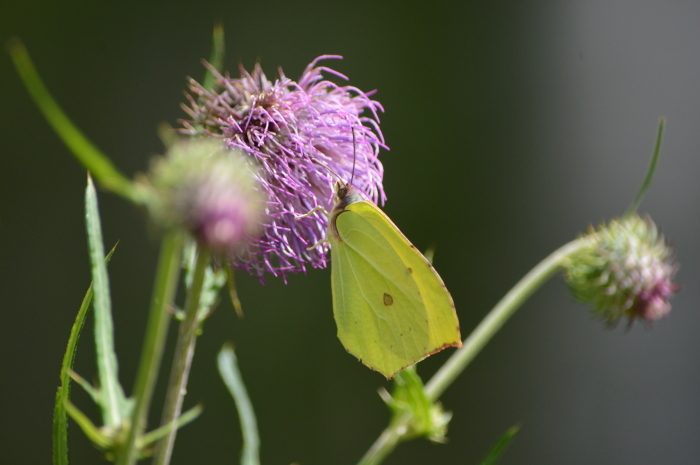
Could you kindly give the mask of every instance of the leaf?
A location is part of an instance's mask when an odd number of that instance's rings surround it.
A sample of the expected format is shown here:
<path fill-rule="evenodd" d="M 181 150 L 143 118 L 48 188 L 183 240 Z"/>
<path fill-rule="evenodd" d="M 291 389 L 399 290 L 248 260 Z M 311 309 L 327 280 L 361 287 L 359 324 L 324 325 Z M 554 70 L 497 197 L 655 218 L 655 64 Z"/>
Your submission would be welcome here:
<path fill-rule="evenodd" d="M 394 378 L 394 384 L 391 396 L 385 391 L 379 393 L 392 411 L 392 422 L 403 422 L 409 413 L 410 420 L 401 438 L 403 441 L 423 436 L 434 442 L 443 443 L 447 441 L 446 437 L 447 427 L 452 417 L 451 412 L 445 412 L 439 402 L 432 403 L 425 392 L 423 383 L 416 370 L 416 366 L 414 365 L 402 371 Z"/>
<path fill-rule="evenodd" d="M 142 203 L 140 195 L 132 182 L 127 178 L 117 171 L 107 156 L 102 153 L 91 141 L 87 139 L 62 110 L 44 85 L 22 42 L 15 38 L 10 41 L 8 48 L 13 61 L 19 75 L 32 98 L 46 119 L 80 163 L 89 170 L 104 187 L 137 204 Z"/>
<path fill-rule="evenodd" d="M 57 391 L 53 422 L 53 461 L 54 465 L 68 465 L 68 431 L 66 405 L 70 397 L 70 380 L 78 342 L 93 295 L 92 283 L 88 289 L 82 302 L 75 320 L 72 327 L 67 346 L 63 359 L 60 376 L 61 384 Z M 105 263 L 109 263 L 117 245 L 115 245 L 104 260 Z M 94 400 L 94 393 L 91 393 Z"/>
<path fill-rule="evenodd" d="M 659 157 L 665 124 L 665 118 L 662 117 L 659 122 L 655 146 L 650 164 L 645 178 L 633 202 L 630 206 L 624 216 L 632 215 L 638 209 L 651 182 L 655 173 Z"/>
<path fill-rule="evenodd" d="M 72 404 L 70 402 L 66 402 L 65 407 L 67 412 L 71 417 L 81 428 L 87 437 L 98 447 L 103 450 L 109 450 L 112 446 L 112 442 L 108 437 L 101 433 L 99 429 L 90 421 L 88 417 L 84 414 Z"/>
<path fill-rule="evenodd" d="M 89 253 L 92 269 L 94 297 L 93 301 L 95 324 L 95 333 L 96 355 L 100 388 L 100 404 L 103 416 L 104 425 L 116 430 L 122 426 L 123 408 L 126 404 L 126 399 L 117 377 L 118 367 L 113 338 L 113 324 L 111 312 L 111 302 L 108 277 L 105 263 L 102 237 L 96 193 L 92 180 L 88 175 L 88 183 L 85 196 L 86 206 L 86 226 L 88 237 Z"/>
<path fill-rule="evenodd" d="M 226 267 L 227 279 L 228 291 L 231 302 L 234 309 L 239 319 L 242 319 L 244 316 L 241 303 L 239 298 L 236 284 L 235 280 L 234 271 L 231 267 Z"/>
<path fill-rule="evenodd" d="M 224 29 L 222 24 L 219 22 L 214 26 L 213 35 L 212 51 L 209 60 L 209 62 L 213 68 L 220 72 L 222 71 L 225 51 Z M 215 89 L 215 79 L 211 70 L 207 69 L 203 81 L 203 86 L 206 90 L 211 91 Z"/>
<path fill-rule="evenodd" d="M 227 284 L 227 276 L 226 269 L 222 268 L 217 268 L 212 265 L 208 265 L 205 270 L 204 279 L 200 293 L 197 314 L 197 320 L 200 324 L 212 313 L 218 303 L 220 291 Z M 185 271 L 185 285 L 189 293 L 192 286 L 193 280 L 199 249 L 194 241 L 189 241 L 185 248 L 185 252 L 183 258 L 183 267 Z M 180 320 L 184 319 L 184 312 L 182 312 L 181 317 L 176 314 Z"/>
<path fill-rule="evenodd" d="M 241 454 L 241 465 L 260 465 L 259 452 L 259 436 L 257 426 L 257 421 L 253 409 L 240 373 L 237 366 L 235 353 L 231 345 L 225 344 L 219 353 L 217 359 L 219 372 L 222 378 L 233 398 L 239 413 L 243 440 L 243 446 Z"/>
<path fill-rule="evenodd" d="M 137 448 L 144 449 L 169 433 L 174 428 L 178 429 L 193 421 L 202 413 L 203 409 L 202 405 L 197 405 L 180 416 L 175 423 L 169 423 L 141 436 L 137 443 Z"/>
<path fill-rule="evenodd" d="M 505 451 L 508 445 L 520 428 L 520 425 L 514 425 L 505 432 L 492 447 L 488 454 L 479 465 L 496 465 Z"/>

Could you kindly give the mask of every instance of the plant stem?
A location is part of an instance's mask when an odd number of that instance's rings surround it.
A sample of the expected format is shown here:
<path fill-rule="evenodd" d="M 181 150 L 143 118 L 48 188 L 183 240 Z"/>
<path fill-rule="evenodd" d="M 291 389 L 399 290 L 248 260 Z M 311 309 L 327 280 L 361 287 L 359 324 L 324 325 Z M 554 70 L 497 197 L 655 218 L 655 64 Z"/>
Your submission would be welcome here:
<path fill-rule="evenodd" d="M 425 386 L 425 392 L 432 402 L 436 401 L 503 325 L 515 312 L 540 286 L 546 282 L 573 253 L 590 244 L 590 238 L 584 237 L 567 244 L 556 250 L 537 265 L 520 280 L 498 303 L 464 341 L 462 348 L 458 349 L 436 373 Z M 362 465 L 376 465 L 382 462 L 385 457 L 389 455 L 402 439 L 412 418 L 410 414 L 406 414 L 385 429 L 359 462 Z"/>
<path fill-rule="evenodd" d="M 186 390 L 192 360 L 195 348 L 199 318 L 200 299 L 210 256 L 209 251 L 201 247 L 197 247 L 197 259 L 190 288 L 187 299 L 184 319 L 180 325 L 170 378 L 161 422 L 162 426 L 171 425 L 172 429 L 160 440 L 153 461 L 153 465 L 165 465 L 169 464 L 177 431 L 176 423 L 180 414 Z"/>
<path fill-rule="evenodd" d="M 139 452 L 136 446 L 137 440 L 143 433 L 146 427 L 148 413 L 163 353 L 170 316 L 169 312 L 174 298 L 181 266 L 181 256 L 184 238 L 181 232 L 170 232 L 165 237 L 162 243 L 154 290 L 146 333 L 144 345 L 134 390 L 135 403 L 127 441 L 123 449 L 118 452 L 116 465 L 131 465 L 135 463 Z"/>

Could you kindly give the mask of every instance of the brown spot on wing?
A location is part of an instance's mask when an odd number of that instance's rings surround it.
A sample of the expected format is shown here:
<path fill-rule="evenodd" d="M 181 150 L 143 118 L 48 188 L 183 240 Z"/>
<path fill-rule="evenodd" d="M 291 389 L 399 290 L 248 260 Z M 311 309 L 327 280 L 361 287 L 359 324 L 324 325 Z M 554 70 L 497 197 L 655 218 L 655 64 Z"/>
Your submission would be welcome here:
<path fill-rule="evenodd" d="M 386 293 L 384 293 L 383 298 L 383 302 L 385 306 L 391 306 L 393 303 L 393 298 L 390 294 Z"/>

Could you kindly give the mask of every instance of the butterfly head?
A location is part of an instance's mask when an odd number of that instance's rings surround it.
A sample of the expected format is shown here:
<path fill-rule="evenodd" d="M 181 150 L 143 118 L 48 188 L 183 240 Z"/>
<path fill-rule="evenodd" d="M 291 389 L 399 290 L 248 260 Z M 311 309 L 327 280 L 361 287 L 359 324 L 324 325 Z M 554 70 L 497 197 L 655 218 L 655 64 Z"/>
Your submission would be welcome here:
<path fill-rule="evenodd" d="M 336 201 L 334 210 L 343 210 L 348 205 L 365 200 L 362 195 L 362 194 L 349 183 L 345 183 L 339 180 L 336 184 Z"/>

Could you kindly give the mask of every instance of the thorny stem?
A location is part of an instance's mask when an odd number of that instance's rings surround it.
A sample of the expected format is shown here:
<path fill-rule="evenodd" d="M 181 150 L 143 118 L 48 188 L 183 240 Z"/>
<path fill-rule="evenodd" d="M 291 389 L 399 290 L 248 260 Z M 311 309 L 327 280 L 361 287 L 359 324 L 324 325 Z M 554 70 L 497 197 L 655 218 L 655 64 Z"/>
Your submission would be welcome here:
<path fill-rule="evenodd" d="M 179 232 L 171 232 L 163 239 L 156 278 L 144 345 L 133 395 L 135 400 L 135 404 L 126 445 L 118 453 L 116 465 L 134 465 L 139 455 L 137 440 L 143 433 L 146 427 L 147 417 L 164 348 L 170 316 L 170 310 L 176 289 L 181 265 L 181 255 L 183 244 L 183 235 Z"/>
<path fill-rule="evenodd" d="M 210 257 L 208 250 L 198 246 L 198 254 L 193 276 L 192 284 L 187 299 L 184 319 L 180 325 L 170 378 L 161 422 L 162 426 L 172 425 L 170 432 L 160 440 L 153 461 L 153 465 L 165 465 L 169 464 L 177 431 L 176 422 L 181 412 L 196 342 L 196 334 L 199 322 L 198 315 L 201 294 Z"/>
<path fill-rule="evenodd" d="M 436 401 L 503 325 L 527 299 L 559 269 L 571 255 L 590 244 L 590 238 L 582 237 L 563 246 L 555 251 L 543 260 L 529 272 L 507 293 L 463 342 L 463 346 L 454 353 L 425 386 L 425 392 L 431 401 Z M 385 429 L 359 462 L 360 465 L 376 465 L 382 462 L 385 457 L 389 455 L 402 439 L 411 420 L 411 414 L 408 413 Z"/>

